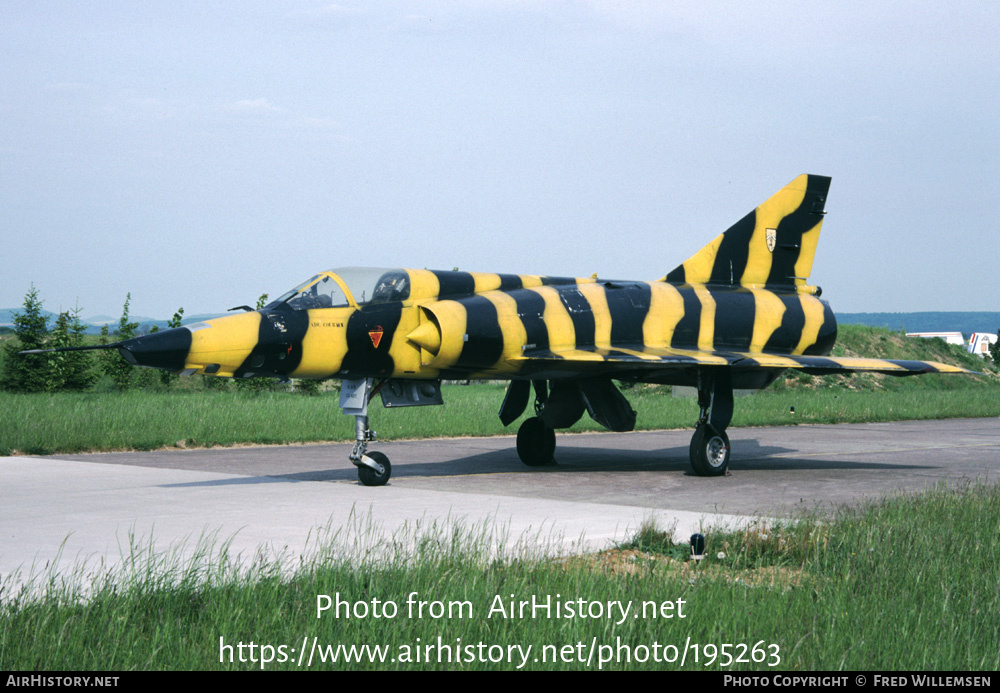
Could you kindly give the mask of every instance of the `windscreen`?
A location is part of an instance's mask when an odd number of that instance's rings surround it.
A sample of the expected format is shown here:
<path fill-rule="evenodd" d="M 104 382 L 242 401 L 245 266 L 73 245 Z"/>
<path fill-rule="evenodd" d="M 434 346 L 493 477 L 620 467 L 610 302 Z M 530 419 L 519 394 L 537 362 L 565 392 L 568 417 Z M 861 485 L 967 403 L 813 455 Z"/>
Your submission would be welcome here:
<path fill-rule="evenodd" d="M 283 295 L 266 307 L 271 308 L 286 307 L 296 310 L 342 307 L 350 305 L 346 295 L 337 282 L 329 274 L 318 275 Z"/>
<path fill-rule="evenodd" d="M 341 307 L 351 305 L 349 298 L 335 278 L 339 278 L 347 288 L 356 305 L 386 303 L 405 300 L 409 296 L 410 286 L 408 273 L 401 269 L 369 268 L 352 268 L 335 269 L 315 276 L 288 292 L 266 306 L 268 309 L 285 308 L 300 310 Z"/>

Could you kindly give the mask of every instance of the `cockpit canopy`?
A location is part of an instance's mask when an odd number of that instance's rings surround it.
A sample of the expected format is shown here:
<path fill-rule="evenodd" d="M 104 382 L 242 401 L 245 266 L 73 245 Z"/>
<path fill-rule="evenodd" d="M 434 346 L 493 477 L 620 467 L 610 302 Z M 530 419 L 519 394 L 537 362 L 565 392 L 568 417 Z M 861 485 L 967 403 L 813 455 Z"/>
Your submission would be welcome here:
<path fill-rule="evenodd" d="M 409 296 L 409 275 L 404 269 L 368 268 L 349 267 L 330 270 L 314 276 L 267 305 L 266 309 L 288 308 L 295 310 L 342 307 L 394 302 L 403 300 Z"/>

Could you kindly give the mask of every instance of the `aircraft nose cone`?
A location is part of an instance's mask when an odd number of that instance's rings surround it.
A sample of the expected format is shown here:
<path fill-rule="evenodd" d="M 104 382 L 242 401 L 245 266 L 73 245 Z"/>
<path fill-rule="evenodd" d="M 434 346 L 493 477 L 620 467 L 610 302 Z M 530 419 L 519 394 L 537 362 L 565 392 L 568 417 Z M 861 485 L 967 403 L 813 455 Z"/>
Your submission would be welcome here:
<path fill-rule="evenodd" d="M 185 362 L 192 343 L 192 332 L 185 327 L 181 327 L 138 337 L 124 342 L 119 347 L 119 353 L 132 365 L 156 368 L 177 372 L 182 371 L 185 367 Z"/>

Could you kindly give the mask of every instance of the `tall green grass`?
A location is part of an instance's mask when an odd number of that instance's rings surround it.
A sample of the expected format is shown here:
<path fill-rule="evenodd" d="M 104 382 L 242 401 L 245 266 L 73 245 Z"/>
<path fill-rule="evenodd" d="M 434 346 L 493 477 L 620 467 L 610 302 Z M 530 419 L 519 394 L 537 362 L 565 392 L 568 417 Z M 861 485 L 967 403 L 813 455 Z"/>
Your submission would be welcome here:
<path fill-rule="evenodd" d="M 81 582 L 54 582 L 32 592 L 0 593 L 0 668 L 84 670 L 169 669 L 260 669 L 263 665 L 229 656 L 219 644 L 257 643 L 296 649 L 289 661 L 268 663 L 262 668 L 294 668 L 304 639 L 324 645 L 386 645 L 397 658 L 402 647 L 436 643 L 534 646 L 528 669 L 597 669 L 598 661 L 533 662 L 544 644 L 587 652 L 591 646 L 699 645 L 698 663 L 689 648 L 684 669 L 719 668 L 724 659 L 704 646 L 734 643 L 777 645 L 778 670 L 996 670 L 1000 665 L 1000 593 L 995 574 L 1000 555 L 1000 487 L 978 484 L 905 496 L 842 512 L 834 520 L 804 517 L 797 522 L 733 532 L 707 531 L 708 556 L 700 565 L 684 559 L 689 551 L 664 533 L 647 526 L 630 545 L 596 555 L 571 558 L 522 554 L 510 538 L 479 527 L 437 527 L 384 539 L 363 531 L 337 550 L 334 541 L 302 563 L 264 556 L 238 563 L 223 550 L 201 549 L 194 558 L 160 557 L 133 545 L 121 571 L 86 588 Z M 516 600 L 559 595 L 559 600 L 683 602 L 684 618 L 554 618 L 486 617 L 497 596 L 508 602 L 512 594 Z M 400 610 L 395 618 L 317 616 L 317 595 L 337 595 L 349 602 L 393 601 Z M 313 668 L 360 669 L 514 669 L 511 662 L 438 662 L 314 662 Z M 469 602 L 472 617 L 409 618 L 405 603 L 414 592 L 418 601 Z M 626 661 L 616 647 L 620 659 L 601 664 L 604 669 L 679 668 L 679 663 Z M 727 670 L 768 669 L 769 657 L 763 662 L 733 663 Z"/>
<path fill-rule="evenodd" d="M 121 393 L 0 394 L 0 456 L 16 453 L 41 454 L 252 444 L 271 444 L 353 440 L 354 420 L 341 414 L 335 391 L 314 397 L 291 393 L 267 392 L 256 395 L 228 392 L 133 392 Z M 999 388 L 973 384 L 961 389 L 933 391 L 914 389 L 885 391 L 797 388 L 765 391 L 737 398 L 733 426 L 750 426 L 1000 416 Z M 444 386 L 445 406 L 385 409 L 375 404 L 370 411 L 372 425 L 382 440 L 452 436 L 484 436 L 513 434 L 518 424 L 503 428 L 496 415 L 505 393 L 503 385 Z M 693 427 L 699 412 L 694 398 L 672 396 L 669 388 L 638 386 L 624 392 L 638 413 L 637 430 L 648 430 Z M 569 431 L 603 430 L 586 416 Z"/>

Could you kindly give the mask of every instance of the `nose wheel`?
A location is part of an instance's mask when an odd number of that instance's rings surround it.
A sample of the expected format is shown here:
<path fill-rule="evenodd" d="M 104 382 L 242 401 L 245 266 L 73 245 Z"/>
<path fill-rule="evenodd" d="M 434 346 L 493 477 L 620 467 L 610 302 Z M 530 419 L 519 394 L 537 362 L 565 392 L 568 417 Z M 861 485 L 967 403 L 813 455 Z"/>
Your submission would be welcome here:
<path fill-rule="evenodd" d="M 386 484 L 391 475 L 391 466 L 388 457 L 383 453 L 377 451 L 373 451 L 365 455 L 375 466 L 369 466 L 362 458 L 362 463 L 358 465 L 358 474 L 360 482 L 366 486 L 381 486 Z"/>
<path fill-rule="evenodd" d="M 381 486 L 386 484 L 391 475 L 391 465 L 388 458 L 384 453 L 377 451 L 367 452 L 367 443 L 375 440 L 375 433 L 368 428 L 367 421 L 367 416 L 356 416 L 357 439 L 350 457 L 351 462 L 358 468 L 359 481 L 366 486 Z"/>

